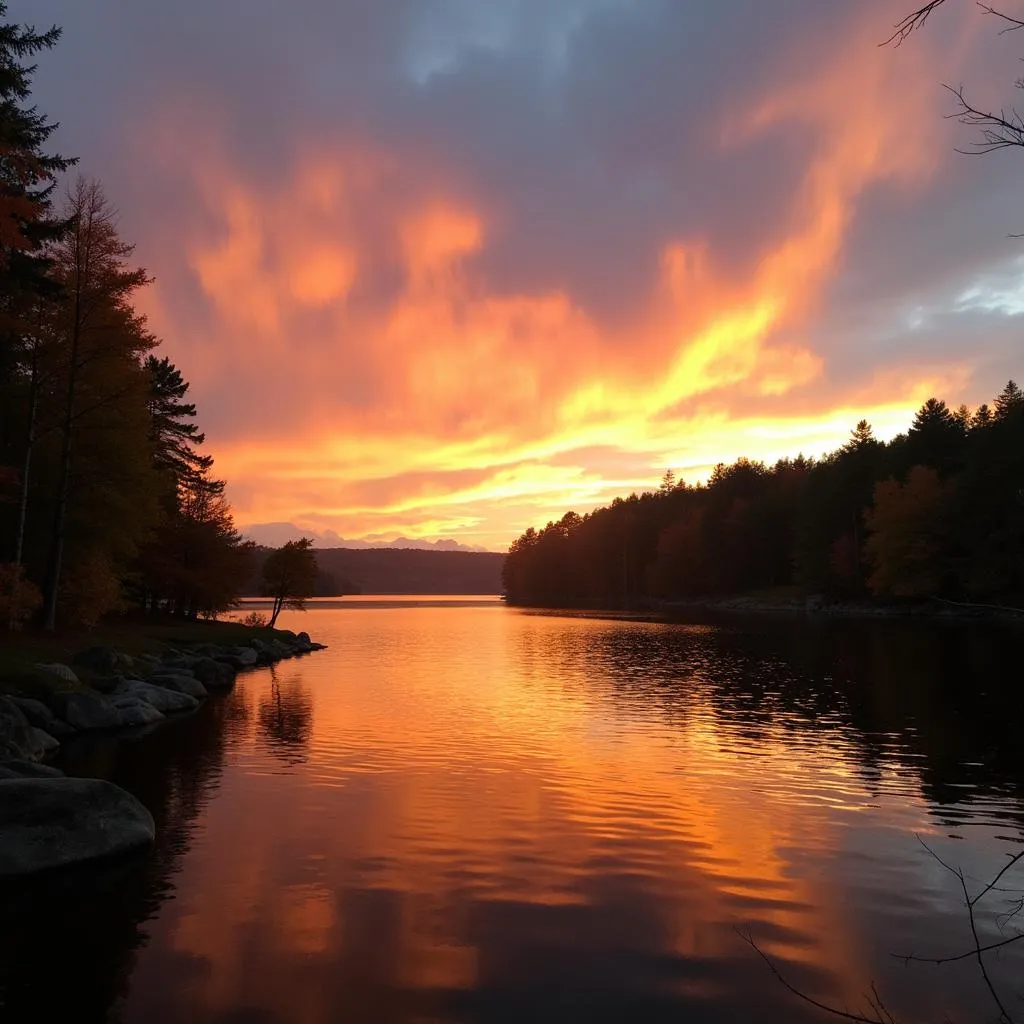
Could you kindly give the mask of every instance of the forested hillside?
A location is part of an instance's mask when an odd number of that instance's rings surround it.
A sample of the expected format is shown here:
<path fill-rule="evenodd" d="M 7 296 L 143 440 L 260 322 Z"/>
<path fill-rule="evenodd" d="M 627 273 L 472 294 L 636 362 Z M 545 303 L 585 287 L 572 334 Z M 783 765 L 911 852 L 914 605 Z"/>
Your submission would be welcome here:
<path fill-rule="evenodd" d="M 994 401 L 973 411 L 932 398 L 920 408 L 909 430 L 886 444 L 876 440 L 867 421 L 859 423 L 845 446 L 821 459 L 786 458 L 771 466 L 745 459 L 717 466 L 707 484 L 677 483 L 669 473 L 658 491 L 632 495 L 583 516 L 571 512 L 540 530 L 528 529 L 512 546 L 502 574 L 510 602 L 555 606 L 626 606 L 646 601 L 722 596 L 781 587 L 842 598 L 916 599 L 938 597 L 964 601 L 1024 605 L 1024 394 L 1012 380 Z"/>

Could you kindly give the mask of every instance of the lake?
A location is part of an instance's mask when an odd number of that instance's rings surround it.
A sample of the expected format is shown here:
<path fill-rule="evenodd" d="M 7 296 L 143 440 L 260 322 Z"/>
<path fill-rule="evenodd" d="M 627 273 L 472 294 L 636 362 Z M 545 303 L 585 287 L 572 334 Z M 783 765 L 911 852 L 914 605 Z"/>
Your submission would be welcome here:
<path fill-rule="evenodd" d="M 743 935 L 749 935 L 791 984 L 814 999 L 863 1010 L 872 983 L 900 1021 L 990 1022 L 999 1015 L 972 959 L 945 965 L 908 964 L 892 955 L 950 956 L 972 948 L 960 883 L 926 848 L 963 870 L 973 893 L 1024 846 L 1024 681 L 1021 634 L 1008 627 L 897 622 L 819 622 L 767 618 L 682 624 L 523 611 L 486 598 L 315 601 L 307 614 L 285 613 L 279 625 L 306 630 L 330 649 L 241 676 L 232 692 L 141 739 L 83 739 L 64 755 L 67 771 L 111 778 L 139 795 L 156 817 L 159 840 L 148 858 L 9 887 L 0 893 L 0 1018 L 14 1022 L 42 1020 L 259 1024 L 336 1022 L 811 1021 L 832 1019 L 787 991 Z M 991 982 L 1011 1012 L 1024 1019 L 1024 941 L 988 956 Z M 975 909 L 982 943 L 1014 934 L 1013 893 L 998 891 Z M 1003 878 L 999 889 L 1024 888 L 1024 868 Z"/>

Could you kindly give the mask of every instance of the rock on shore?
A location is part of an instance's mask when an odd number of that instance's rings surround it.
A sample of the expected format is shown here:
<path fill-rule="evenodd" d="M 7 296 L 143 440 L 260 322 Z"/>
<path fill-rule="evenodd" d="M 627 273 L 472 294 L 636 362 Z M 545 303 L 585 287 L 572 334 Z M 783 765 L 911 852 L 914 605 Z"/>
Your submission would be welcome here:
<path fill-rule="evenodd" d="M 146 848 L 154 840 L 155 826 L 149 811 L 131 794 L 110 782 L 96 779 L 26 777 L 0 779 L 0 877 L 28 874 Z"/>
<path fill-rule="evenodd" d="M 42 688 L 46 701 L 24 695 L 0 696 L 0 877 L 41 871 L 125 852 L 147 846 L 154 838 L 153 820 L 143 805 L 126 791 L 104 780 L 65 778 L 58 769 L 39 763 L 59 748 L 60 740 L 78 732 L 152 726 L 172 714 L 194 711 L 211 691 L 230 689 L 238 671 L 323 648 L 304 635 L 280 631 L 276 637 L 254 637 L 243 646 L 195 645 L 190 650 L 169 650 L 161 655 L 140 655 L 134 658 L 109 648 L 91 647 L 75 656 L 73 663 L 94 682 L 94 688 L 83 687 L 73 667 L 58 663 L 36 664 L 35 671 L 59 683 L 52 689 Z"/>
<path fill-rule="evenodd" d="M 310 640 L 308 634 L 279 631 L 276 636 L 251 638 L 245 645 L 198 644 L 186 650 L 169 650 L 161 655 L 140 655 L 134 658 L 109 648 L 92 646 L 75 656 L 72 663 L 94 680 L 94 689 L 83 686 L 72 666 L 52 662 L 35 665 L 35 671 L 60 683 L 47 698 L 47 702 L 27 696 L 0 697 L 0 764 L 11 759 L 38 760 L 54 752 L 62 739 L 79 732 L 150 725 L 169 714 L 192 711 L 212 692 L 233 687 L 237 672 L 323 648 Z"/>

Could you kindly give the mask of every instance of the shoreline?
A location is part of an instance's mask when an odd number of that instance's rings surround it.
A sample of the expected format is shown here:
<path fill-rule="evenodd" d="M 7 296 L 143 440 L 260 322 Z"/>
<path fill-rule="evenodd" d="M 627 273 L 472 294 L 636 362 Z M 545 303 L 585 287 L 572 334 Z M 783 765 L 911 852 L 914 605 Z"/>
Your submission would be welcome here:
<path fill-rule="evenodd" d="M 304 632 L 250 627 L 225 631 L 235 643 L 216 643 L 202 639 L 162 645 L 160 650 L 128 654 L 113 647 L 91 645 L 64 661 L 36 661 L 0 678 L 4 690 L 0 691 L 0 881 L 144 850 L 155 838 L 155 825 L 147 809 L 127 791 L 105 780 L 69 777 L 50 763 L 64 741 L 89 732 L 119 733 L 130 729 L 155 729 L 166 721 L 197 711 L 210 695 L 232 689 L 239 673 L 324 649 Z"/>
<path fill-rule="evenodd" d="M 647 600 L 630 606 L 614 608 L 591 605 L 553 606 L 506 601 L 508 607 L 526 610 L 656 617 L 660 619 L 673 619 L 690 612 L 720 613 L 738 615 L 759 615 L 807 619 L 862 620 L 974 621 L 1024 624 L 1024 608 L 953 602 L 937 598 L 905 604 L 884 604 L 867 601 L 830 601 L 820 597 L 776 598 L 737 595 L 733 597 L 695 599 L 680 601 Z"/>

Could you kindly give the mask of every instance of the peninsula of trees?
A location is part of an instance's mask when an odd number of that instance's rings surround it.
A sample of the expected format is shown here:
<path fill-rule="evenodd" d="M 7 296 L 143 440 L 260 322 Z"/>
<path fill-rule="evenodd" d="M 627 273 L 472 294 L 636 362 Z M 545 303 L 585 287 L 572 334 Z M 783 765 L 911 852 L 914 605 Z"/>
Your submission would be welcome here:
<path fill-rule="evenodd" d="M 572 511 L 538 531 L 531 527 L 510 547 L 502 577 L 510 603 L 554 607 L 629 607 L 654 602 L 724 597 L 781 588 L 840 599 L 944 599 L 1024 607 L 1024 392 L 1011 380 L 990 406 L 952 409 L 934 397 L 921 407 L 908 431 L 885 444 L 876 439 L 867 421 L 859 422 L 845 446 L 821 459 L 785 458 L 772 466 L 742 458 L 731 465 L 719 464 L 706 484 L 677 483 L 669 472 L 657 491 L 631 495 L 581 517 Z"/>

